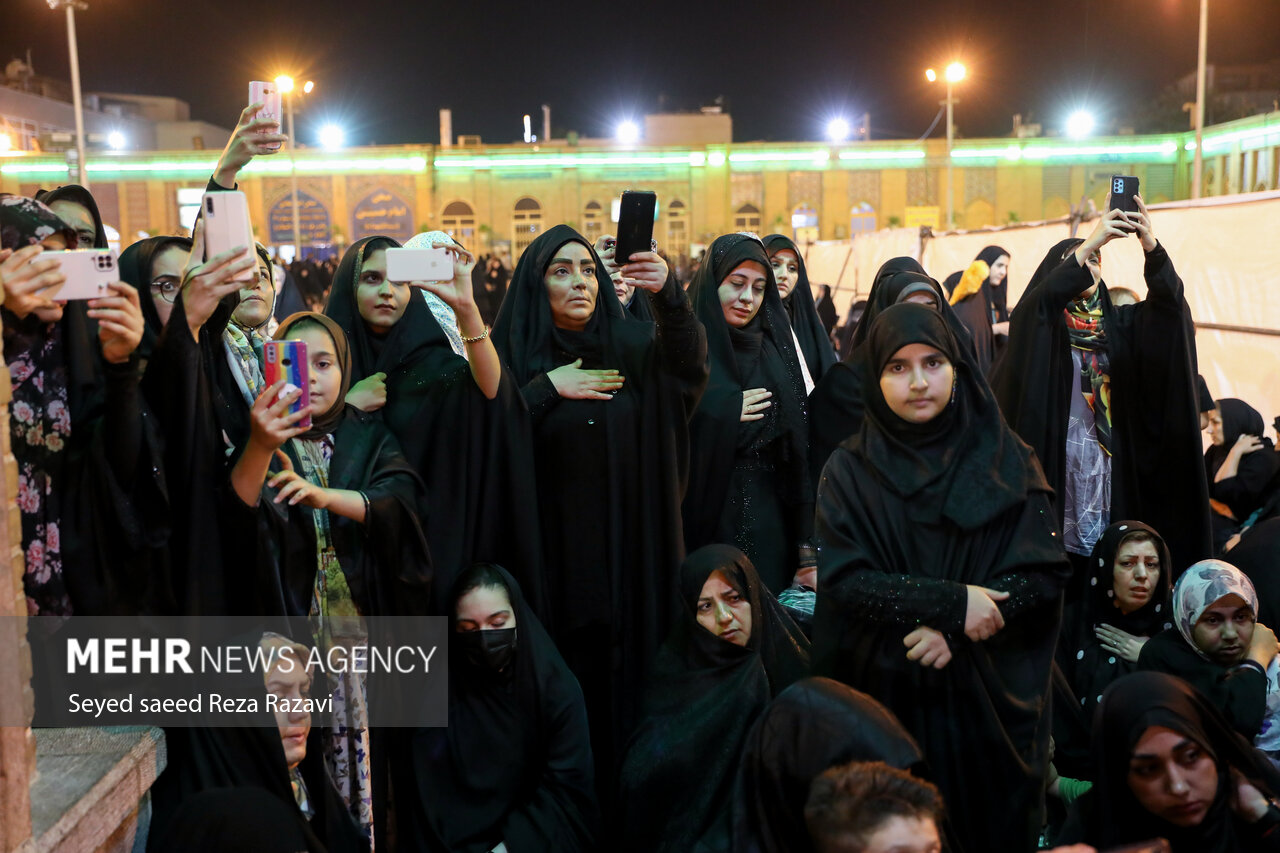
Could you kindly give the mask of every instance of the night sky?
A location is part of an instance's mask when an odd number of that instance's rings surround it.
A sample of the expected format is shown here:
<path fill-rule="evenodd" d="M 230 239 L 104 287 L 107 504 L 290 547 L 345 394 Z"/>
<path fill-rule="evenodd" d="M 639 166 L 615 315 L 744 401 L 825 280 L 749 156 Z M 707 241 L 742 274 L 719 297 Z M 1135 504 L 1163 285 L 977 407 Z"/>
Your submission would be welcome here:
<path fill-rule="evenodd" d="M 609 135 L 618 119 L 659 109 L 693 109 L 722 95 L 733 118 L 736 141 L 820 139 L 828 117 L 871 112 L 873 134 L 880 138 L 914 138 L 923 134 L 935 115 L 943 86 L 925 82 L 923 70 L 960 57 L 971 74 L 957 91 L 956 123 L 961 136 L 1006 135 L 1014 112 L 1056 130 L 1074 107 L 1090 106 L 1104 124 L 1124 124 L 1126 113 L 1196 65 L 1197 0 L 951 0 L 916 0 L 762 3 L 652 0 L 626 4 L 602 2 L 432 2 L 428 0 L 89 0 L 91 9 L 77 14 L 84 89 L 176 96 L 191 103 L 194 117 L 231 127 L 245 101 L 248 81 L 287 72 L 317 81 L 317 90 L 297 127 L 302 144 L 313 143 L 320 123 L 338 121 L 352 143 L 436 142 L 439 107 L 452 107 L 455 134 L 481 134 L 488 143 L 516 141 L 526 112 L 541 131 L 541 103 L 551 104 L 556 136 L 572 128 L 587 136 Z M 1210 0 L 1209 62 L 1251 62 L 1280 57 L 1280 3 L 1275 0 Z M 64 20 L 41 0 L 4 0 L 0 61 L 31 51 L 38 74 L 68 77 Z"/>

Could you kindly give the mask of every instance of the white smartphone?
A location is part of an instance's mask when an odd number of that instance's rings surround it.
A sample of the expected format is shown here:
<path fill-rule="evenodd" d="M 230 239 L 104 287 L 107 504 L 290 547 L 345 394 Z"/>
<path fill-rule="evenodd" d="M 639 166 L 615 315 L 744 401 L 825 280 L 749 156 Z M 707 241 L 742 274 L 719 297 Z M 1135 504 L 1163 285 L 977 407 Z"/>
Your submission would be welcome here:
<path fill-rule="evenodd" d="M 262 102 L 264 106 L 257 114 L 256 119 L 273 119 L 280 128 L 283 115 L 282 102 L 282 95 L 277 84 L 273 82 L 261 81 L 251 81 L 249 85 L 249 104 Z M 280 150 L 280 142 L 264 146 L 276 152 Z"/>
<path fill-rule="evenodd" d="M 400 248 L 391 247 L 385 250 L 386 266 L 386 276 L 389 281 L 402 283 L 419 282 L 439 282 L 452 281 L 454 277 L 454 262 L 449 252 L 443 248 L 435 249 Z"/>
<path fill-rule="evenodd" d="M 120 280 L 115 251 L 108 249 L 86 249 L 65 251 L 46 251 L 38 255 L 36 260 L 56 260 L 66 281 L 53 298 L 57 300 L 85 300 L 110 295 L 108 285 Z"/>
<path fill-rule="evenodd" d="M 249 216 L 246 195 L 239 191 L 206 193 L 203 197 L 203 209 L 205 250 L 204 257 L 205 261 L 219 254 L 241 246 L 247 247 L 242 257 L 255 258 L 255 243 Z M 241 281 L 254 281 L 257 276 L 257 267 L 252 267 L 237 274 L 232 280 Z"/>

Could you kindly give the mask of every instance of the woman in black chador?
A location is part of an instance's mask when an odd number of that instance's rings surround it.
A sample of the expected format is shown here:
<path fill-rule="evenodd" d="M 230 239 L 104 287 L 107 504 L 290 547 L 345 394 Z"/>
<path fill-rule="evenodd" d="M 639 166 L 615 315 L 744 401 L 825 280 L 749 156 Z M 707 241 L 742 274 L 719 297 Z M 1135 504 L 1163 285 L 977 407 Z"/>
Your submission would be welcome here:
<path fill-rule="evenodd" d="M 1172 557 L 1172 579 L 1194 561 L 1212 556 L 1208 503 L 1199 426 L 1196 360 L 1191 318 L 1180 280 L 1165 249 L 1156 240 L 1144 204 L 1139 213 L 1107 212 L 1087 241 L 1065 240 L 1052 247 L 1011 315 L 1009 348 L 992 374 L 991 386 L 1008 423 L 1036 452 L 1055 495 L 1055 509 L 1076 573 L 1067 594 L 1068 613 L 1082 605 L 1086 558 L 1112 519 L 1138 518 L 1162 532 Z M 1102 278 L 1101 247 L 1135 229 L 1144 251 L 1147 298 L 1135 305 L 1113 306 Z"/>
<path fill-rule="evenodd" d="M 986 246 L 964 271 L 958 271 L 947 277 L 943 284 L 949 296 L 949 302 L 972 336 L 980 369 L 989 374 L 996 355 L 1003 346 L 996 342 L 1007 334 L 1009 316 L 1007 306 L 1007 280 L 1009 253 L 1000 246 Z"/>
<path fill-rule="evenodd" d="M 474 561 L 492 560 L 510 568 L 520 581 L 532 608 L 546 616 L 537 517 L 527 509 L 535 488 L 529 422 L 515 382 L 500 366 L 471 294 L 471 256 L 459 246 L 449 245 L 456 279 L 450 283 L 423 283 L 422 288 L 386 279 L 386 250 L 401 246 L 391 238 L 376 236 L 359 240 L 346 251 L 337 269 L 324 313 L 342 328 L 351 344 L 352 371 L 350 404 L 380 416 L 425 484 L 428 504 L 424 523 L 432 553 L 435 599 L 442 607 L 457 574 Z M 467 357 L 456 354 L 421 290 L 438 295 L 457 310 Z"/>
<path fill-rule="evenodd" d="M 660 653 L 645 694 L 644 719 L 628 747 L 621 773 L 622 838 L 626 849 L 640 851 L 728 850 L 730 840 L 732 795 L 737 767 L 752 723 L 776 694 L 808 673 L 809 643 L 760 580 L 748 558 L 738 549 L 728 545 L 708 545 L 690 554 L 680 570 L 680 614 Z"/>
<path fill-rule="evenodd" d="M 714 543 L 734 543 L 750 557 L 766 586 L 776 593 L 789 586 L 799 563 L 799 545 L 808 539 L 812 524 L 812 487 L 809 481 L 804 381 L 798 354 L 765 248 L 756 236 L 731 233 L 714 240 L 689 290 L 695 311 L 706 328 L 711 375 L 708 387 L 691 424 L 692 474 L 683 512 L 686 537 L 691 548 Z"/>
<path fill-rule="evenodd" d="M 866 341 L 868 330 L 878 315 L 892 305 L 907 302 L 921 303 L 939 311 L 962 346 L 972 350 L 972 338 L 960 319 L 948 304 L 942 289 L 913 258 L 899 256 L 884 263 L 875 276 L 861 319 L 852 331 L 842 360 L 831 368 L 818 383 L 808 400 L 810 429 L 810 467 L 813 487 L 817 489 L 822 470 L 831 454 L 841 443 L 860 430 L 863 414 L 862 388 L 865 381 L 860 372 L 859 351 Z"/>
<path fill-rule="evenodd" d="M 598 783 L 606 793 L 612 788 L 618 752 L 635 718 L 645 674 L 668 627 L 676 574 L 685 553 L 679 511 L 687 477 L 688 419 L 706 383 L 706 339 L 685 295 L 656 253 L 641 253 L 621 271 L 641 287 L 655 314 L 653 323 L 625 317 L 608 274 L 588 241 L 568 226 L 559 225 L 539 236 L 522 255 L 491 334 L 499 354 L 520 385 L 534 420 L 537 496 L 526 503 L 541 514 L 553 637 L 582 687 L 591 724 Z"/>
<path fill-rule="evenodd" d="M 515 579 L 496 564 L 476 564 L 460 573 L 451 599 L 449 727 L 418 729 L 412 737 L 412 759 L 396 780 L 398 845 L 400 850 L 448 853 L 486 853 L 502 842 L 511 850 L 577 851 L 590 849 L 599 823 L 589 733 L 581 690 L 552 641 L 526 602 Z"/>
<path fill-rule="evenodd" d="M 917 739 L 948 802 L 956 835 L 965 851 L 1031 851 L 1035 846 L 1043 818 L 1042 790 L 1048 755 L 1050 673 L 1057 638 L 1062 585 L 1068 573 L 1043 476 L 1030 449 L 1005 425 L 984 380 L 937 310 L 909 304 L 889 307 L 874 322 L 861 352 L 866 414 L 860 431 L 835 451 L 825 470 L 818 498 L 819 590 L 814 629 L 815 670 L 866 692 L 887 705 Z"/>
<path fill-rule="evenodd" d="M 835 353 L 823 320 L 819 315 L 802 255 L 794 241 L 782 234 L 773 234 L 764 238 L 764 245 L 769 256 L 779 291 L 797 342 L 812 381 L 816 383 L 836 361 Z M 830 303 L 829 294 L 825 299 Z"/>

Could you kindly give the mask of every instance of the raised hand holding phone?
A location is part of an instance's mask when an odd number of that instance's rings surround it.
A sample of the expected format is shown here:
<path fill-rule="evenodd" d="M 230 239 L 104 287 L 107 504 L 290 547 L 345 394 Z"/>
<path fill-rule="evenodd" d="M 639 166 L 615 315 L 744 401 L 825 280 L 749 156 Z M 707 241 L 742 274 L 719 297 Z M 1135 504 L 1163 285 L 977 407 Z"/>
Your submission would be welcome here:
<path fill-rule="evenodd" d="M 257 261 L 256 255 L 245 256 L 245 247 L 234 247 L 211 257 L 207 262 L 203 258 L 206 251 L 205 234 L 205 222 L 203 218 L 198 219 L 192 234 L 193 245 L 182 280 L 183 284 L 182 302 L 188 326 L 194 338 L 199 340 L 199 331 L 212 315 L 219 301 L 229 294 L 238 292 L 240 288 L 238 277 L 243 271 L 256 269 Z"/>
<path fill-rule="evenodd" d="M 39 244 L 24 247 L 16 251 L 8 249 L 0 250 L 0 283 L 4 292 L 4 307 L 20 318 L 24 318 L 35 310 L 54 310 L 58 307 L 53 301 L 66 279 L 57 261 L 39 258 L 45 249 Z"/>
<path fill-rule="evenodd" d="M 88 315 L 97 321 L 99 328 L 98 335 L 103 357 L 108 363 L 119 364 L 127 362 L 141 341 L 145 324 L 141 310 L 138 291 L 131 285 L 118 281 L 110 284 L 106 295 L 88 301 Z"/>

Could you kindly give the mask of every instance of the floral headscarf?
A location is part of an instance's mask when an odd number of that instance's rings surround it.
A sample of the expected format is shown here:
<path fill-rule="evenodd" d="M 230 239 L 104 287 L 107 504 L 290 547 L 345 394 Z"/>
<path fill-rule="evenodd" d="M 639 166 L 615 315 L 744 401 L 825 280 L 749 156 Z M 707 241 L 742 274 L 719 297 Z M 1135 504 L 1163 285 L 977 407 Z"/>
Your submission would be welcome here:
<path fill-rule="evenodd" d="M 1220 560 L 1210 559 L 1195 563 L 1184 572 L 1178 580 L 1173 592 L 1173 617 L 1179 632 L 1191 647 L 1203 658 L 1208 659 L 1195 643 L 1193 637 L 1194 626 L 1204 611 L 1226 595 L 1235 594 L 1249 604 L 1256 616 L 1259 607 L 1258 598 L 1253 584 L 1245 574 L 1229 563 Z"/>
<path fill-rule="evenodd" d="M 466 356 L 465 347 L 454 310 L 439 297 L 426 290 L 421 290 L 422 296 L 448 339 L 451 347 L 457 355 Z M 423 249 L 431 249 L 435 243 L 464 247 L 446 232 L 436 230 L 417 234 L 404 244 L 404 248 Z"/>
<path fill-rule="evenodd" d="M 42 203 L 26 197 L 6 194 L 0 196 L 0 248 L 17 250 L 29 245 L 39 244 L 46 238 L 59 234 L 66 238 L 68 248 L 74 248 L 77 244 L 76 232 L 59 218 L 52 210 Z"/>

